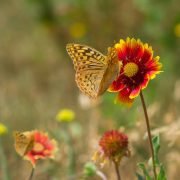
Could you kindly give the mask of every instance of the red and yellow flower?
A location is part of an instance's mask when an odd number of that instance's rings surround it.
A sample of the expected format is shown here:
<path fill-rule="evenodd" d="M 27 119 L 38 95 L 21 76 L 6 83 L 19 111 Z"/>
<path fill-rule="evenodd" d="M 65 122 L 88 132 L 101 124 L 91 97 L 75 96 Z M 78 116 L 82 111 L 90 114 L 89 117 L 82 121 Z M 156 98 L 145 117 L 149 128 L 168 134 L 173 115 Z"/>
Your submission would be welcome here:
<path fill-rule="evenodd" d="M 40 131 L 34 130 L 32 131 L 20 132 L 16 132 L 14 133 L 15 141 L 15 149 L 17 153 L 25 159 L 31 162 L 32 165 L 35 166 L 38 159 L 54 158 L 55 153 L 57 150 L 57 144 L 55 140 L 54 139 L 50 139 L 47 133 L 44 133 Z"/>
<path fill-rule="evenodd" d="M 153 57 L 153 52 L 152 47 L 147 44 L 148 43 L 143 44 L 138 38 L 138 40 L 127 38 L 125 42 L 122 38 L 119 43 L 115 44 L 115 47 L 117 51 L 117 54 L 118 58 L 122 65 L 122 67 L 120 71 L 119 76 L 111 85 L 108 90 L 108 91 L 113 92 L 119 92 L 118 94 L 118 98 L 117 98 L 119 101 L 128 105 L 131 105 L 134 100 L 139 94 L 142 89 L 146 88 L 148 84 L 151 79 L 155 78 L 156 74 L 160 74 L 162 65 L 163 64 L 159 63 L 159 56 Z"/>
<path fill-rule="evenodd" d="M 55 140 L 48 137 L 48 134 L 42 132 L 36 131 L 34 131 L 34 141 L 33 146 L 31 150 L 27 152 L 28 153 L 24 155 L 24 158 L 30 161 L 33 166 L 35 166 L 37 160 L 40 159 L 50 158 L 54 158 L 55 153 L 57 150 L 57 144 Z"/>
<path fill-rule="evenodd" d="M 104 133 L 99 142 L 99 144 L 100 148 L 95 153 L 93 157 L 94 162 L 95 161 L 99 161 L 102 165 L 108 161 L 109 160 L 119 164 L 120 163 L 122 158 L 130 156 L 130 152 L 128 146 L 128 137 L 124 134 L 116 130 L 112 130 Z"/>

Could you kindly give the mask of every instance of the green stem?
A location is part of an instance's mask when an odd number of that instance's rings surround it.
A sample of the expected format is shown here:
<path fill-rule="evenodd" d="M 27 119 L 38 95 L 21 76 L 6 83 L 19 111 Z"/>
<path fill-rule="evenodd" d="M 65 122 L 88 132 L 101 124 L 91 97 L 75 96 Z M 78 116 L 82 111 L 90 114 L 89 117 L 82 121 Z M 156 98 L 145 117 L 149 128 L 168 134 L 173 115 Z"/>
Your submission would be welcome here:
<path fill-rule="evenodd" d="M 65 137 L 64 135 L 65 138 L 64 139 L 68 147 L 68 158 L 69 162 L 68 167 L 68 175 L 71 176 L 75 174 L 75 164 L 76 166 L 75 162 L 76 160 L 75 151 L 73 145 L 73 140 L 71 136 L 69 131 L 68 124 L 66 123 L 64 123 L 62 127 L 64 128 L 60 130 L 64 133 Z"/>
<path fill-rule="evenodd" d="M 121 178 L 119 168 L 118 163 L 114 162 L 115 169 L 117 177 L 117 180 L 121 180 Z"/>
<path fill-rule="evenodd" d="M 2 174 L 2 179 L 5 180 L 10 180 L 10 178 L 8 174 L 7 167 L 7 162 L 3 147 L 1 136 L 0 137 L 0 157 L 1 161 L 0 159 Z"/>
<path fill-rule="evenodd" d="M 151 151 L 152 160 L 153 164 L 153 168 L 154 176 L 155 180 L 157 180 L 156 166 L 155 163 L 154 150 L 152 141 L 152 137 L 150 129 L 149 116 L 148 118 L 147 110 L 144 98 L 142 92 L 142 91 L 140 92 L 141 102 L 143 107 L 146 123 L 147 129 L 149 142 Z"/>
<path fill-rule="evenodd" d="M 31 173 L 29 177 L 29 180 L 32 180 L 34 173 L 35 168 L 33 167 L 31 171 Z"/>
<path fill-rule="evenodd" d="M 69 134 L 67 132 L 67 136 L 68 140 L 67 139 L 68 150 L 69 164 L 69 175 L 74 175 L 75 173 L 75 153 L 73 147 L 72 143 L 73 145 L 73 143 L 71 138 Z"/>

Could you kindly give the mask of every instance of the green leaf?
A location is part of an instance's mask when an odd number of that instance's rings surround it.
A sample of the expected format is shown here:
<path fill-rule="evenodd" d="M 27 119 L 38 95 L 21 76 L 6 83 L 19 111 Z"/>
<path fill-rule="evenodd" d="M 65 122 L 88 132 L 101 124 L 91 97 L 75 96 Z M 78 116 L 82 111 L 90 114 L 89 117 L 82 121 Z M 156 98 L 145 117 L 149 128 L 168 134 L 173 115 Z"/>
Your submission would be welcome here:
<path fill-rule="evenodd" d="M 139 163 L 138 166 L 143 172 L 144 175 L 146 180 L 152 180 L 152 179 L 149 174 L 144 164 L 145 163 Z"/>
<path fill-rule="evenodd" d="M 159 170 L 157 174 L 157 180 L 167 180 L 165 171 L 164 167 L 159 161 L 158 155 L 160 148 L 160 138 L 158 134 L 157 136 L 153 137 L 152 140 L 154 152 L 155 159 L 156 169 L 158 169 Z M 139 163 L 138 166 L 143 172 L 143 176 L 140 174 L 136 173 L 137 178 L 139 179 L 137 180 L 150 180 L 154 179 L 149 175 L 148 169 L 147 171 L 146 167 L 144 163 Z M 151 160 L 152 162 L 151 158 L 148 165 L 151 166 Z"/>
<path fill-rule="evenodd" d="M 167 180 L 164 167 L 161 163 L 160 168 L 160 170 L 158 176 L 157 175 L 157 180 Z"/>
<path fill-rule="evenodd" d="M 154 152 L 155 160 L 156 165 L 160 165 L 159 158 L 158 159 L 158 154 L 160 147 L 160 138 L 158 134 L 157 136 L 153 137 L 152 140 Z"/>
<path fill-rule="evenodd" d="M 158 156 L 159 151 L 160 147 L 160 138 L 158 134 L 157 136 L 156 136 L 152 139 L 154 151 L 155 159 L 156 166 L 160 167 L 159 168 L 159 170 L 157 180 L 167 180 L 166 175 L 164 168 L 164 167 L 160 162 Z"/>

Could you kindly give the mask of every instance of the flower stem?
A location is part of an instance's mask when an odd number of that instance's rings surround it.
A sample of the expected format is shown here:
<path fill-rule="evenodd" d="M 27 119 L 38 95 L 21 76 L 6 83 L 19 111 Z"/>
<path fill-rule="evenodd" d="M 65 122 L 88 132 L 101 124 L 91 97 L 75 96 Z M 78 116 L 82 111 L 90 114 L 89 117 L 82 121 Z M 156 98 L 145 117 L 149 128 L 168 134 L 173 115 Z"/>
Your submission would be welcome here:
<path fill-rule="evenodd" d="M 153 164 L 153 168 L 154 176 L 155 180 L 157 180 L 156 168 L 155 161 L 154 152 L 152 140 L 152 137 L 150 129 L 149 119 L 148 117 L 146 105 L 144 99 L 142 92 L 142 91 L 140 92 L 141 102 L 143 107 L 146 123 L 147 129 L 149 142 L 151 151 L 152 160 Z"/>
<path fill-rule="evenodd" d="M 10 180 L 9 173 L 8 175 L 7 161 L 4 151 L 3 146 L 2 140 L 0 135 L 0 160 L 1 158 L 0 163 L 0 168 L 2 172 L 2 179 L 5 180 Z"/>
<path fill-rule="evenodd" d="M 107 179 L 104 173 L 98 170 L 97 169 L 96 174 L 103 180 L 107 180 Z"/>
<path fill-rule="evenodd" d="M 32 180 L 34 173 L 35 168 L 33 166 L 31 173 L 29 177 L 29 180 Z"/>
<path fill-rule="evenodd" d="M 120 173 L 118 165 L 118 163 L 114 162 L 116 174 L 117 174 L 117 180 L 121 180 Z"/>

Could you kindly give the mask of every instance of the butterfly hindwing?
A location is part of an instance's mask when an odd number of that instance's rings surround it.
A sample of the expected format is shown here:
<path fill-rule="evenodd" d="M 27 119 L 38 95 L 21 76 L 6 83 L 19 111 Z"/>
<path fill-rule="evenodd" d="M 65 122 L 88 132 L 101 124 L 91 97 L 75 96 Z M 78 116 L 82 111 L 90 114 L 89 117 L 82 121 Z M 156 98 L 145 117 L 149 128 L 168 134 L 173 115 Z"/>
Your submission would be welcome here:
<path fill-rule="evenodd" d="M 78 86 L 82 92 L 83 92 L 87 95 L 92 98 L 96 98 L 98 95 L 99 90 L 99 86 L 102 80 L 104 72 L 103 70 L 89 71 L 88 70 L 85 72 L 81 71 L 77 71 L 76 74 L 76 81 Z"/>
<path fill-rule="evenodd" d="M 119 78 L 119 74 L 122 66 L 122 62 L 120 61 L 119 61 L 116 50 L 115 48 L 110 48 L 109 46 L 108 51 L 107 57 L 108 65 L 108 66 L 104 74 L 103 78 L 99 87 L 99 91 L 98 94 L 101 95 L 106 91 L 113 82 L 113 81 L 117 79 L 118 76 Z"/>

